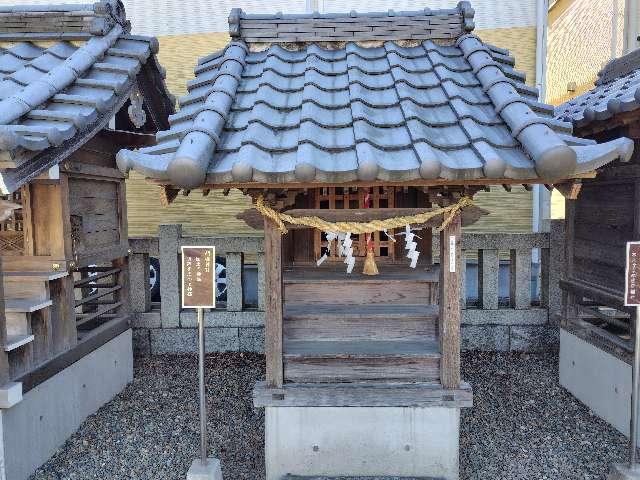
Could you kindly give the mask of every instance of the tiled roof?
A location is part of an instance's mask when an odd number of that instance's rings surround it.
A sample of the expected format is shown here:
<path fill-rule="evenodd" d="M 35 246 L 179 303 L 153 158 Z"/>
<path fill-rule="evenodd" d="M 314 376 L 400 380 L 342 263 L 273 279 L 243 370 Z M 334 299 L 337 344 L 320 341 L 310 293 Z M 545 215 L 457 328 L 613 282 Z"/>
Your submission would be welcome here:
<path fill-rule="evenodd" d="M 555 116 L 562 121 L 571 122 L 576 127 L 583 127 L 597 121 L 606 120 L 620 113 L 637 109 L 640 105 L 640 48 L 624 56 L 609 62 L 598 74 L 598 78 L 593 89 L 556 107 Z"/>
<path fill-rule="evenodd" d="M 0 192 L 11 192 L 46 169 L 60 162 L 105 125 L 121 107 L 137 84 L 137 76 L 146 64 L 153 65 L 156 83 L 163 80 L 152 55 L 157 51 L 157 41 L 153 38 L 130 35 L 121 3 L 114 0 L 91 5 L 61 5 L 5 7 L 0 10 Z"/>
<path fill-rule="evenodd" d="M 466 34 L 446 44 L 418 40 L 361 45 L 353 43 L 325 45 L 311 42 L 292 50 L 274 44 L 262 51 L 253 51 L 242 41 L 232 41 L 225 49 L 200 60 L 185 97 L 180 100 L 181 110 L 170 119 L 171 129 L 157 134 L 157 146 L 118 153 L 118 163 L 123 172 L 133 168 L 147 175 L 179 187 L 192 188 L 206 183 L 287 183 L 296 182 L 405 181 L 442 178 L 453 181 L 477 178 L 560 179 L 592 170 L 616 158 L 629 159 L 633 146 L 628 138 L 599 145 L 571 136 L 571 124 L 554 120 L 552 107 L 537 102 L 537 91 L 525 85 L 523 75 L 513 69 L 514 61 L 505 50 L 487 45 L 474 35 Z"/>

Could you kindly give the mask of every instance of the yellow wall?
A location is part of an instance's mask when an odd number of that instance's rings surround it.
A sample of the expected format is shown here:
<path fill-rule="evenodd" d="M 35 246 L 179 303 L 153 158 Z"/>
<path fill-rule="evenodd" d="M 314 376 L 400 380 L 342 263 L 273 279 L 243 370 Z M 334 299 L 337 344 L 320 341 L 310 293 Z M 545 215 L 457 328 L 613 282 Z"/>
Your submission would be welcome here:
<path fill-rule="evenodd" d="M 129 232 L 130 236 L 157 235 L 157 225 L 164 223 L 182 223 L 185 232 L 195 234 L 226 235 L 256 235 L 261 233 L 251 229 L 243 222 L 236 219 L 235 215 L 250 207 L 250 200 L 237 191 L 233 191 L 225 198 L 220 191 L 213 192 L 207 197 L 203 197 L 199 191 L 194 191 L 187 197 L 180 195 L 168 208 L 161 208 L 159 198 L 159 187 L 148 183 L 138 174 L 132 173 L 127 182 Z M 193 70 L 198 58 L 223 48 L 229 39 L 226 33 L 201 34 L 160 37 L 159 61 L 167 69 L 167 83 L 171 92 L 179 96 L 186 94 L 186 82 L 193 77 Z M 492 192 L 481 192 L 476 196 L 477 204 L 493 213 L 471 227 L 475 231 L 531 231 L 531 193 L 516 187 L 509 194 L 500 187 L 493 187 Z M 509 50 L 516 59 L 516 68 L 527 73 L 527 83 L 535 84 L 535 50 L 536 32 L 534 27 L 489 29 L 475 32 L 486 42 Z"/>
<path fill-rule="evenodd" d="M 558 0 L 549 13 L 546 98 L 549 103 L 558 105 L 591 88 L 598 72 L 611 58 L 613 0 Z M 617 19 L 618 23 L 617 30 L 616 57 L 622 54 L 624 23 L 624 1 L 618 1 Z M 568 82 L 575 82 L 577 88 L 575 92 L 567 92 Z"/>

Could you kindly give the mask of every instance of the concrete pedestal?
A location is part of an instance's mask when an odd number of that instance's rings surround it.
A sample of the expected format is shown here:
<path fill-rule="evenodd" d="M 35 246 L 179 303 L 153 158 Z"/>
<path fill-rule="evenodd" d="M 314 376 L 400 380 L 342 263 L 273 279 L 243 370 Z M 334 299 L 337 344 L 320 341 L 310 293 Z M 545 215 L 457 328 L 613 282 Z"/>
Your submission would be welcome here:
<path fill-rule="evenodd" d="M 640 468 L 630 469 L 628 465 L 624 464 L 614 464 L 606 480 L 640 480 Z"/>
<path fill-rule="evenodd" d="M 222 475 L 220 461 L 210 456 L 206 465 L 203 465 L 200 459 L 195 459 L 192 464 L 187 474 L 187 480 L 222 480 Z"/>
<path fill-rule="evenodd" d="M 628 437 L 630 426 L 632 369 L 630 365 L 612 355 L 598 348 L 564 329 L 560 330 L 560 351 L 559 370 L 560 384 L 564 387 L 598 416 L 606 421 Z M 637 436 L 640 442 L 640 431 Z"/>
<path fill-rule="evenodd" d="M 28 477 L 56 451 L 90 414 L 94 413 L 124 388 L 133 378 L 132 333 L 129 329 L 23 395 L 19 402 L 14 404 L 9 408 L 0 409 L 0 480 L 23 480 Z"/>
<path fill-rule="evenodd" d="M 266 407 L 265 419 L 266 480 L 279 480 L 287 474 L 307 476 L 382 476 L 442 478 L 448 480 L 458 480 L 459 417 L 461 409 L 444 407 Z"/>

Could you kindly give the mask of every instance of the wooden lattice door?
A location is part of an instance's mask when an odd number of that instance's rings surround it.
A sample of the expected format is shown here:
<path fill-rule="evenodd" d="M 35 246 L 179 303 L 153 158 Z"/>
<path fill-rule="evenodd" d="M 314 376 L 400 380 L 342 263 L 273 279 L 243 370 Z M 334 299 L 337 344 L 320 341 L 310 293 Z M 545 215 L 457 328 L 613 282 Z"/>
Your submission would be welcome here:
<path fill-rule="evenodd" d="M 362 209 L 366 207 L 365 197 L 369 194 L 370 208 L 393 208 L 395 204 L 395 187 L 371 187 L 367 188 L 349 187 L 325 187 L 319 189 L 315 197 L 315 209 Z M 325 232 L 316 231 L 314 235 L 314 254 L 316 260 L 324 254 L 329 252 L 328 261 L 343 261 L 338 255 L 338 248 L 336 240 L 329 245 Z M 393 242 L 384 232 L 374 232 L 373 237 L 373 248 L 376 257 L 382 260 L 394 261 L 395 257 Z M 366 255 L 366 235 L 352 235 L 354 256 L 362 257 Z M 388 232 L 393 235 L 393 229 Z"/>
<path fill-rule="evenodd" d="M 0 255 L 14 256 L 24 254 L 24 235 L 23 226 L 22 209 L 17 209 L 12 211 L 8 218 L 0 223 Z M 6 195 L 1 195 L 0 199 L 19 205 L 22 205 L 22 195 L 20 189 L 12 194 Z"/>

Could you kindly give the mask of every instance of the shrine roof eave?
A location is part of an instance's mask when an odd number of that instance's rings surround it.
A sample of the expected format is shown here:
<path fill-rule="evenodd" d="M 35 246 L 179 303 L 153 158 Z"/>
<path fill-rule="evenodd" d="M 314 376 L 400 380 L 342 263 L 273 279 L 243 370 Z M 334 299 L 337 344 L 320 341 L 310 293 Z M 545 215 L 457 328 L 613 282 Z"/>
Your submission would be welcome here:
<path fill-rule="evenodd" d="M 243 182 L 235 182 L 223 183 L 207 182 L 192 190 L 226 190 L 230 189 L 251 190 L 263 190 L 267 189 L 288 190 L 331 187 L 371 187 L 378 186 L 401 187 L 481 187 L 522 185 L 526 186 L 539 185 L 546 185 L 550 186 L 594 178 L 598 175 L 596 170 L 590 171 L 566 177 L 552 178 L 524 178 L 520 179 L 508 178 L 501 178 L 443 179 L 417 179 L 405 181 L 389 181 L 377 180 L 367 181 L 357 180 L 346 182 Z M 164 180 L 147 177 L 146 182 L 177 191 L 182 190 L 191 190 Z"/>

